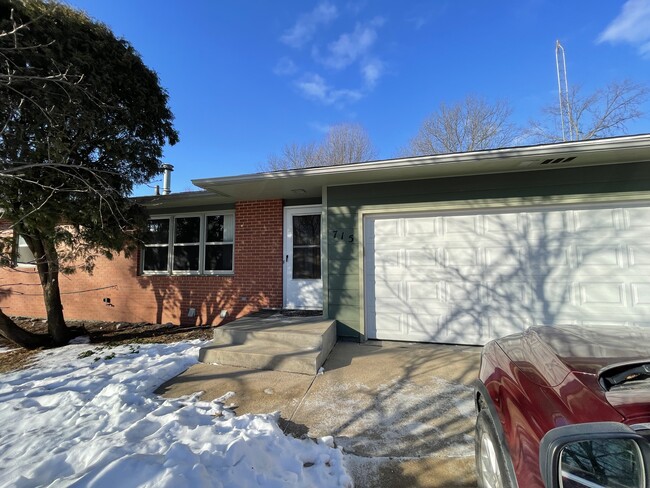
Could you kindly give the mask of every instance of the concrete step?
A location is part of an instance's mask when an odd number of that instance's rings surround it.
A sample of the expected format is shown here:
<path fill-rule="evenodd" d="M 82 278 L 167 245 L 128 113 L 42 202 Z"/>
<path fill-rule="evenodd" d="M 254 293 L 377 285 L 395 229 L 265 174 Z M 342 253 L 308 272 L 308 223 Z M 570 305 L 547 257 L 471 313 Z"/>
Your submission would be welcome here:
<path fill-rule="evenodd" d="M 247 317 L 215 329 L 213 344 L 200 350 L 199 360 L 208 363 L 214 363 L 253 369 L 267 369 L 308 374 L 315 374 L 328 356 L 336 341 L 336 322 L 322 317 L 286 317 L 279 315 L 268 317 Z"/>
<path fill-rule="evenodd" d="M 260 347 L 273 346 L 279 344 L 288 344 L 298 347 L 318 347 L 322 345 L 323 336 L 330 326 L 332 321 L 319 321 L 319 322 L 303 324 L 294 324 L 282 326 L 276 326 L 263 329 L 259 328 L 255 329 L 248 327 L 230 327 L 226 326 L 215 329 L 213 339 L 213 343 L 227 345 L 250 344 L 257 343 Z"/>
<path fill-rule="evenodd" d="M 241 344 L 234 345 L 213 345 L 201 349 L 199 361 L 252 369 L 263 369 L 315 375 L 323 361 L 323 351 L 319 348 L 296 348 L 295 346 L 277 345 L 260 349 L 257 345 Z"/>

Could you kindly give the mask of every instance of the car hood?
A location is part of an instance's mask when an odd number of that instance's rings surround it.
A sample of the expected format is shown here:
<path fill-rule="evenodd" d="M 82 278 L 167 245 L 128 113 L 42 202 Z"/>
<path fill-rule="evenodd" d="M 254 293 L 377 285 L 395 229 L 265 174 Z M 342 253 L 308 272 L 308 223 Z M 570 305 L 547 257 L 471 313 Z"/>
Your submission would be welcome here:
<path fill-rule="evenodd" d="M 606 392 L 598 382 L 599 373 L 617 364 L 650 362 L 650 328 L 626 326 L 554 326 L 532 327 L 522 333 L 516 334 L 497 340 L 498 344 L 520 370 L 532 381 L 542 386 L 553 387 L 562 383 L 569 374 L 573 374 L 586 387 L 605 396 L 607 402 L 626 418 L 639 422 L 650 422 L 650 380 L 631 388 L 616 387 Z"/>
<path fill-rule="evenodd" d="M 570 371 L 597 375 L 601 369 L 611 365 L 625 362 L 650 360 L 650 328 L 623 326 L 550 326 L 532 327 L 522 333 L 511 335 L 496 341 L 514 362 L 529 361 L 533 358 L 539 358 L 538 365 L 543 365 L 546 361 L 552 366 L 559 369 L 558 373 L 565 375 Z"/>

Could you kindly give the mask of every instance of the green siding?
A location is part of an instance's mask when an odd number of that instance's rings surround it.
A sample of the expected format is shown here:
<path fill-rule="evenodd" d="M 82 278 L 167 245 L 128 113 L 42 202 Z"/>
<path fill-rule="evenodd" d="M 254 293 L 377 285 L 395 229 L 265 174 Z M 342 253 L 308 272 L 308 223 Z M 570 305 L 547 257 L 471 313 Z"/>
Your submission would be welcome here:
<path fill-rule="evenodd" d="M 509 198 L 525 198 L 650 191 L 650 163 L 636 163 L 634 164 L 600 166 L 465 177 L 455 177 L 423 180 L 331 187 L 327 191 L 328 247 L 328 289 L 329 316 L 337 320 L 339 325 L 338 334 L 344 336 L 359 337 L 362 328 L 360 307 L 362 302 L 360 283 L 361 261 L 359 254 L 359 244 L 362 236 L 357 236 L 359 211 L 377 206 L 416 204 L 430 204 L 430 210 L 435 211 L 436 204 L 445 205 L 475 200 L 486 201 Z M 347 243 L 333 239 L 333 230 L 354 234 L 354 243 Z"/>

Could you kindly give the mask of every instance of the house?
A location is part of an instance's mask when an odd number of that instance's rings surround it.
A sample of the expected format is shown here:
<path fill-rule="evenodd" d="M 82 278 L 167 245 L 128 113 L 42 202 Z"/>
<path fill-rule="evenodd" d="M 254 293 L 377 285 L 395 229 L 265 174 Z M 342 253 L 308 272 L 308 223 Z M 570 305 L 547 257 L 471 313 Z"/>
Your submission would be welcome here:
<path fill-rule="evenodd" d="M 337 335 L 362 340 L 371 338 L 480 345 L 490 339 L 536 324 L 624 323 L 650 327 L 650 134 L 604 139 L 398 159 L 334 166 L 193 180 L 203 191 L 138 198 L 149 210 L 154 238 L 136 256 L 99 262 L 93 277 L 80 273 L 60 280 L 67 318 L 194 324 L 217 324 L 262 308 L 323 311 L 323 315 L 337 321 Z M 7 314 L 39 316 L 45 315 L 35 275 L 18 268 L 0 270 L 0 281 L 11 284 L 11 292 L 0 304 Z"/>

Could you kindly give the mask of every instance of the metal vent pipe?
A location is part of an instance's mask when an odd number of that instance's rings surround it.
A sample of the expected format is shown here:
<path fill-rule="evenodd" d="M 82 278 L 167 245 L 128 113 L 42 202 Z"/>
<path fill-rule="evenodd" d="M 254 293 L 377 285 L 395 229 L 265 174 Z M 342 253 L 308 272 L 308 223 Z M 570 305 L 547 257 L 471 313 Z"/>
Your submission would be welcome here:
<path fill-rule="evenodd" d="M 174 170 L 173 165 L 166 163 L 162 165 L 163 173 L 163 182 L 162 195 L 169 195 L 171 192 L 171 172 Z"/>

